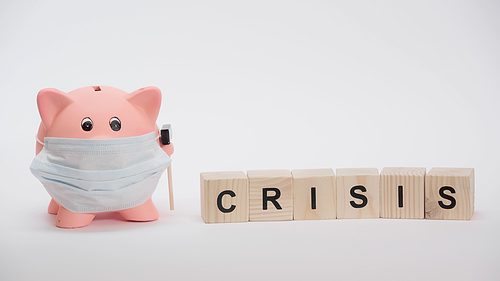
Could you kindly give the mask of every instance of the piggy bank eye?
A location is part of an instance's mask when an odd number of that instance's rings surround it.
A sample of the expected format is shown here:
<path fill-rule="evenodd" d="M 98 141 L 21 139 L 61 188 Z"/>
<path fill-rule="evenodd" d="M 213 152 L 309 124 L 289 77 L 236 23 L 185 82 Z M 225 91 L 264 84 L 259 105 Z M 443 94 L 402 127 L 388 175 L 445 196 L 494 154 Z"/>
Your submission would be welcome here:
<path fill-rule="evenodd" d="M 93 123 L 91 119 L 89 117 L 85 117 L 82 121 L 81 126 L 84 131 L 91 131 L 93 127 Z"/>
<path fill-rule="evenodd" d="M 121 124 L 120 120 L 116 117 L 112 117 L 114 118 L 111 118 L 109 122 L 110 126 L 113 131 L 119 131 L 121 128 Z"/>

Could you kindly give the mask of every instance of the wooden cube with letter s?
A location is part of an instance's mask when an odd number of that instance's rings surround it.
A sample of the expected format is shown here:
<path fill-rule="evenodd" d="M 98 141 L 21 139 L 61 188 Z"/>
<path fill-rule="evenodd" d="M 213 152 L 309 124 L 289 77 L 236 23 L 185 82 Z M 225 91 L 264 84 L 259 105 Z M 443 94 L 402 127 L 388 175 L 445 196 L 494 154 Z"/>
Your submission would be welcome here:
<path fill-rule="evenodd" d="M 425 180 L 425 219 L 470 220 L 474 211 L 474 168 L 432 168 L 427 174 Z"/>
<path fill-rule="evenodd" d="M 379 186 L 380 186 L 378 169 L 374 168 L 353 168 L 349 169 L 336 169 L 337 201 L 337 219 L 379 218 Z"/>

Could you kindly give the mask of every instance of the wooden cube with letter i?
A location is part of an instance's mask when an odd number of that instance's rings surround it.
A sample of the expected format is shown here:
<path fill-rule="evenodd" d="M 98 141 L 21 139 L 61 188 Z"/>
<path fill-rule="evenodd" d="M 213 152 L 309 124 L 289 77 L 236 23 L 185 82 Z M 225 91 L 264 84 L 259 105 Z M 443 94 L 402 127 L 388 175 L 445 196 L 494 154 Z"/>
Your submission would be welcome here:
<path fill-rule="evenodd" d="M 337 196 L 337 219 L 373 218 L 379 218 L 379 174 L 377 168 L 352 168 L 350 169 L 337 169 L 336 172 Z"/>
<path fill-rule="evenodd" d="M 293 200 L 292 177 L 290 170 L 249 170 L 247 173 L 249 184 L 249 221 L 276 221 L 293 220 Z"/>
<path fill-rule="evenodd" d="M 336 185 L 334 169 L 304 169 L 302 170 L 292 170 L 293 182 L 294 208 L 294 220 L 307 220 L 330 219 L 336 219 L 336 193 L 335 187 Z"/>
<path fill-rule="evenodd" d="M 205 172 L 200 174 L 201 204 L 201 214 L 205 223 L 240 222 L 248 222 L 248 179 L 244 172 L 238 172 Z"/>
<path fill-rule="evenodd" d="M 426 174 L 425 185 L 425 219 L 470 220 L 474 211 L 474 168 L 433 168 Z"/>
<path fill-rule="evenodd" d="M 394 168 L 383 168 L 380 175 L 380 218 L 424 219 L 424 189 L 426 169 L 424 168 L 407 168 L 398 167 Z"/>

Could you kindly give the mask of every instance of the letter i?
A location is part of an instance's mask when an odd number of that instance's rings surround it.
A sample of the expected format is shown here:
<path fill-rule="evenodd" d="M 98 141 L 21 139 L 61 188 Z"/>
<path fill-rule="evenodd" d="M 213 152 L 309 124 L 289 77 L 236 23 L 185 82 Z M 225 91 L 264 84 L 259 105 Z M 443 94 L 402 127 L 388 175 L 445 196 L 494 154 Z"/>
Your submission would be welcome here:
<path fill-rule="evenodd" d="M 316 209 L 316 187 L 311 187 L 311 209 Z"/>
<path fill-rule="evenodd" d="M 401 186 L 398 186 L 398 206 L 399 208 L 403 208 L 403 186 L 399 185 Z"/>

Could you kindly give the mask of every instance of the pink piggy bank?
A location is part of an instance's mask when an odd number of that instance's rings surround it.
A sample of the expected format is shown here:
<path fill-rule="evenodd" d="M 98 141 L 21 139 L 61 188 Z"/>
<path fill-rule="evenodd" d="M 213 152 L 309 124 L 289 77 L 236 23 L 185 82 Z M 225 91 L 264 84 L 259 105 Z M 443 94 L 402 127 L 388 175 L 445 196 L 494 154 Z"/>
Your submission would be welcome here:
<path fill-rule="evenodd" d="M 161 91 L 155 87 L 146 87 L 130 93 L 112 87 L 100 86 L 88 86 L 66 93 L 53 89 L 44 89 L 39 92 L 37 99 L 39 112 L 42 120 L 37 134 L 36 155 L 30 167 L 31 171 L 42 183 L 52 198 L 48 208 L 49 214 L 56 214 L 56 226 L 64 228 L 76 228 L 88 225 L 98 212 L 118 212 L 128 221 L 154 221 L 160 216 L 151 199 L 153 193 L 164 170 L 170 167 L 173 144 L 162 144 L 156 121 L 161 106 Z"/>

